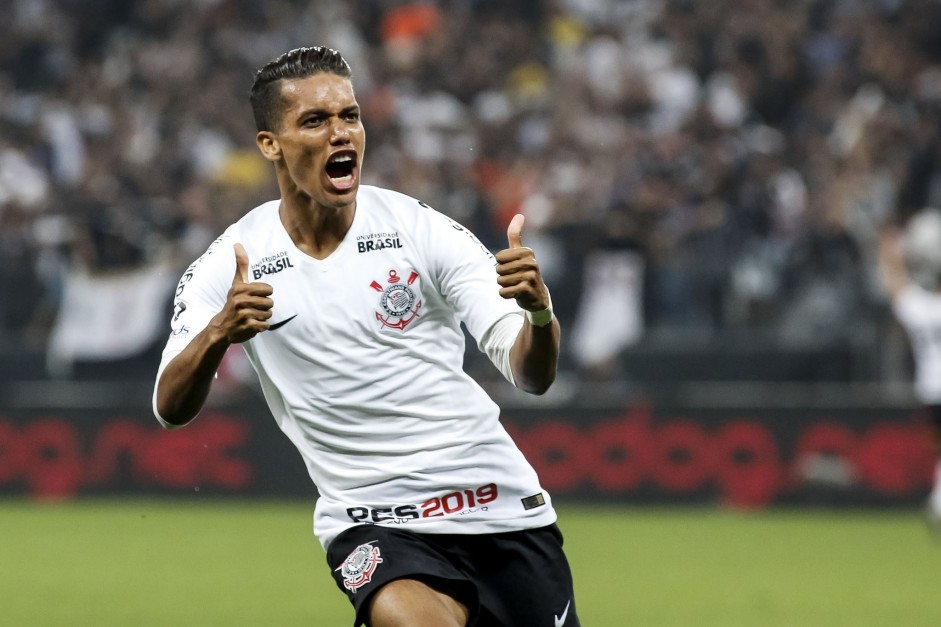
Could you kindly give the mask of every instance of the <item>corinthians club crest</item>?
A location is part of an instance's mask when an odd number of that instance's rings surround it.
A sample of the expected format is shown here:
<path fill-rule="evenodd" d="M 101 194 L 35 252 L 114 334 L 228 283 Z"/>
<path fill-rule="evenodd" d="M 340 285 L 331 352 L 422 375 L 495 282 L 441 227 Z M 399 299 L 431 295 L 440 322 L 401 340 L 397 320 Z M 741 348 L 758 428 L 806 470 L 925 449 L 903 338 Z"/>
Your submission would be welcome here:
<path fill-rule="evenodd" d="M 357 546 L 336 570 L 340 572 L 343 578 L 343 585 L 354 594 L 361 587 L 369 583 L 378 565 L 383 562 L 379 547 L 373 545 L 374 541 Z"/>
<path fill-rule="evenodd" d="M 395 269 L 389 271 L 385 286 L 377 281 L 371 282 L 370 287 L 381 294 L 379 301 L 381 311 L 376 312 L 376 318 L 383 328 L 395 329 L 402 331 L 419 316 L 423 301 L 416 282 L 419 277 L 417 272 L 411 271 L 406 279 L 402 278 Z"/>

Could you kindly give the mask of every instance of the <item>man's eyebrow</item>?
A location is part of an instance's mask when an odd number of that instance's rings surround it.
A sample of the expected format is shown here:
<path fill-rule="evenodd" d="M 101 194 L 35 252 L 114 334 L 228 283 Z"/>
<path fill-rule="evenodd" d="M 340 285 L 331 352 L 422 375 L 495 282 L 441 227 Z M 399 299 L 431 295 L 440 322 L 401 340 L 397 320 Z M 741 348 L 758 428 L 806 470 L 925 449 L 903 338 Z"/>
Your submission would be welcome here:
<path fill-rule="evenodd" d="M 299 119 L 306 117 L 316 116 L 319 117 L 327 117 L 333 114 L 333 112 L 324 108 L 311 108 L 302 110 L 295 116 Z M 358 112 L 361 107 L 357 104 L 353 104 L 342 108 L 339 112 L 340 115 L 347 114 L 353 112 Z"/>
<path fill-rule="evenodd" d="M 321 108 L 312 108 L 310 109 L 306 109 L 299 111 L 296 117 L 299 119 L 312 116 L 323 117 L 330 115 L 330 113 L 328 110 Z"/>

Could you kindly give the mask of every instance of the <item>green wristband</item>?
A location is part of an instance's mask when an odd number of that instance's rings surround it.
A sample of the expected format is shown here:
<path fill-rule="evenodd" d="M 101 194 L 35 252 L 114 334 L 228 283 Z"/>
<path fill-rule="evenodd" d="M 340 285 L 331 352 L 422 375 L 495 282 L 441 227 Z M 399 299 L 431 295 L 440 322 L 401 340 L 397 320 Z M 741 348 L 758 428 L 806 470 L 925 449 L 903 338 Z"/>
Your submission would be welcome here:
<path fill-rule="evenodd" d="M 553 312 L 551 307 L 534 312 L 526 311 L 526 317 L 533 326 L 543 327 L 549 324 L 553 318 Z"/>

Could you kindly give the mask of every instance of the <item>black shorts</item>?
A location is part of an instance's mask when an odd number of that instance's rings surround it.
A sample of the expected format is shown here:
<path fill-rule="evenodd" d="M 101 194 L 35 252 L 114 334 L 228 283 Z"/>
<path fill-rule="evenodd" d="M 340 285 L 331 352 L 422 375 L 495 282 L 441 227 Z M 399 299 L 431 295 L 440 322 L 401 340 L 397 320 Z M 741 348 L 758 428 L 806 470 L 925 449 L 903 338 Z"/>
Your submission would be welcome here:
<path fill-rule="evenodd" d="M 558 527 L 554 524 L 543 528 L 506 533 L 473 535 L 453 534 L 421 534 L 375 525 L 357 526 L 342 533 L 332 542 L 327 553 L 327 560 L 338 587 L 348 596 L 356 611 L 355 626 L 368 623 L 369 598 L 383 585 L 394 580 L 406 578 L 419 580 L 465 604 L 470 612 L 469 627 L 514 627 L 528 625 L 580 626 L 576 611 L 570 568 L 562 549 L 563 539 Z"/>

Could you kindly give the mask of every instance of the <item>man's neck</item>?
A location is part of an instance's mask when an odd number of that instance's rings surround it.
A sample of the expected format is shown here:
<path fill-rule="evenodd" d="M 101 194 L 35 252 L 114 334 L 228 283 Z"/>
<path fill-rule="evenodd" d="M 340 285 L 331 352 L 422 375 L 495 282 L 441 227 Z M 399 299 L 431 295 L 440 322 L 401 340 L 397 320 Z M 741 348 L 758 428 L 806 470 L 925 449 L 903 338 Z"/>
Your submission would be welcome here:
<path fill-rule="evenodd" d="M 307 200 L 307 202 L 283 198 L 279 210 L 280 219 L 292 240 L 298 249 L 316 259 L 324 259 L 334 252 L 343 240 L 352 223 L 355 212 L 355 203 L 344 207 L 322 207 Z"/>

